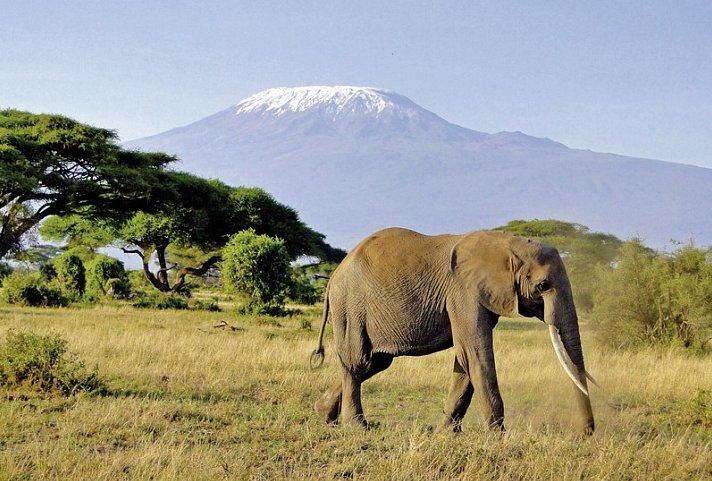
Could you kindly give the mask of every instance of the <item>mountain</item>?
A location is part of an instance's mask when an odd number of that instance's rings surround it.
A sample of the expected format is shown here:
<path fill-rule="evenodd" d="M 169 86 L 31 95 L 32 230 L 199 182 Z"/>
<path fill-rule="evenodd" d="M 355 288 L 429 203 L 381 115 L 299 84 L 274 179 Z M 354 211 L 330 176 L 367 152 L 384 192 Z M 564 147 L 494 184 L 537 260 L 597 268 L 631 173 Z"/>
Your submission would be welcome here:
<path fill-rule="evenodd" d="M 688 165 L 573 149 L 549 139 L 532 137 L 519 132 L 482 133 L 452 124 L 397 93 L 373 88 L 346 87 L 269 88 L 229 108 L 191 124 L 150 137 L 123 143 L 123 147 L 175 153 L 182 161 L 176 168 L 236 185 L 256 185 L 272 193 L 276 199 L 297 209 L 305 223 L 325 234 L 330 244 L 348 249 L 367 234 L 382 227 L 398 225 L 428 233 L 459 232 L 499 226 L 513 219 L 552 218 L 584 224 L 593 229 L 626 238 L 639 235 L 647 244 L 659 248 L 670 245 L 670 239 L 685 241 L 693 238 L 698 245 L 712 245 L 712 170 Z"/>

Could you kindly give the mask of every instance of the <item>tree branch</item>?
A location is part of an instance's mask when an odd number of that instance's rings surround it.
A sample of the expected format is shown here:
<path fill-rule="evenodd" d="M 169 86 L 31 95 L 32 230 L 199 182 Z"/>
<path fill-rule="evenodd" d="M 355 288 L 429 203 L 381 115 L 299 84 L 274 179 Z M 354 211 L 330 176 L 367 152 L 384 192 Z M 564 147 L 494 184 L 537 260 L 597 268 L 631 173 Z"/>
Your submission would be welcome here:
<path fill-rule="evenodd" d="M 164 273 L 169 271 L 177 267 L 178 264 L 176 263 L 173 264 L 165 267 L 158 270 L 157 273 Z"/>
<path fill-rule="evenodd" d="M 185 283 L 185 278 L 187 275 L 200 276 L 204 275 L 211 267 L 221 260 L 221 256 L 215 255 L 210 258 L 198 267 L 185 267 L 179 270 L 176 275 L 176 281 L 171 291 L 174 292 L 178 292 L 182 288 Z"/>
<path fill-rule="evenodd" d="M 141 250 L 137 249 L 127 249 L 122 247 L 121 249 L 122 251 L 123 252 L 127 254 L 136 254 L 140 256 L 143 261 L 144 257 L 144 253 Z"/>

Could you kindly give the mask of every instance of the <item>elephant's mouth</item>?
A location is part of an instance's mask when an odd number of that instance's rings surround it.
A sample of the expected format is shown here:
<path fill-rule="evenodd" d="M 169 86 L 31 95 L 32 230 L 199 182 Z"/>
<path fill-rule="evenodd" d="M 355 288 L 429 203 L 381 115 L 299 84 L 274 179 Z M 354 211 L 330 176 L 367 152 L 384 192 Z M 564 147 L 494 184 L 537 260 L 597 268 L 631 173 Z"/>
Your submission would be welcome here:
<path fill-rule="evenodd" d="M 540 297 L 537 301 L 525 299 L 521 295 L 517 297 L 518 303 L 518 311 L 520 315 L 527 317 L 534 317 L 544 321 L 544 303 Z"/>

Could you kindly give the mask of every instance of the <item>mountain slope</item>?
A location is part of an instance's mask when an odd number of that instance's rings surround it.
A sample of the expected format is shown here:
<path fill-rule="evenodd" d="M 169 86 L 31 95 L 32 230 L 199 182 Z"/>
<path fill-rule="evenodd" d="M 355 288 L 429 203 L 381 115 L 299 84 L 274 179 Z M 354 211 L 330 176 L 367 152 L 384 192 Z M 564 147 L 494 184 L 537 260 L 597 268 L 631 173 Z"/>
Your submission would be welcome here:
<path fill-rule="evenodd" d="M 482 133 L 454 125 L 397 94 L 379 89 L 352 87 L 306 87 L 263 91 L 231 107 L 192 124 L 150 137 L 125 143 L 124 147 L 175 153 L 183 162 L 178 168 L 235 185 L 257 185 L 272 193 L 278 200 L 296 208 L 305 222 L 327 236 L 327 242 L 348 249 L 369 232 L 386 226 L 399 225 L 429 233 L 456 232 L 495 227 L 515 218 L 554 218 L 576 222 L 625 238 L 638 234 L 649 244 L 660 248 L 673 239 L 685 241 L 693 236 L 698 244 L 712 244 L 712 169 L 572 149 L 551 140 L 531 137 L 518 132 Z"/>

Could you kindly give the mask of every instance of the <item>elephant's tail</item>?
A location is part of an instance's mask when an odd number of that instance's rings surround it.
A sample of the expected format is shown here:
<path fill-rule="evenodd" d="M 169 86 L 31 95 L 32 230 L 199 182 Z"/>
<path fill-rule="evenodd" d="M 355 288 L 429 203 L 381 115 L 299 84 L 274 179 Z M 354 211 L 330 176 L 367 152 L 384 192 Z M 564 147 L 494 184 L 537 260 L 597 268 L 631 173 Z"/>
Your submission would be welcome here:
<path fill-rule="evenodd" d="M 313 369 L 319 368 L 323 364 L 325 356 L 325 352 L 323 343 L 323 339 L 329 314 L 329 285 L 327 284 L 325 295 L 324 307 L 321 327 L 319 335 L 317 348 L 312 353 L 310 359 L 310 368 Z"/>

